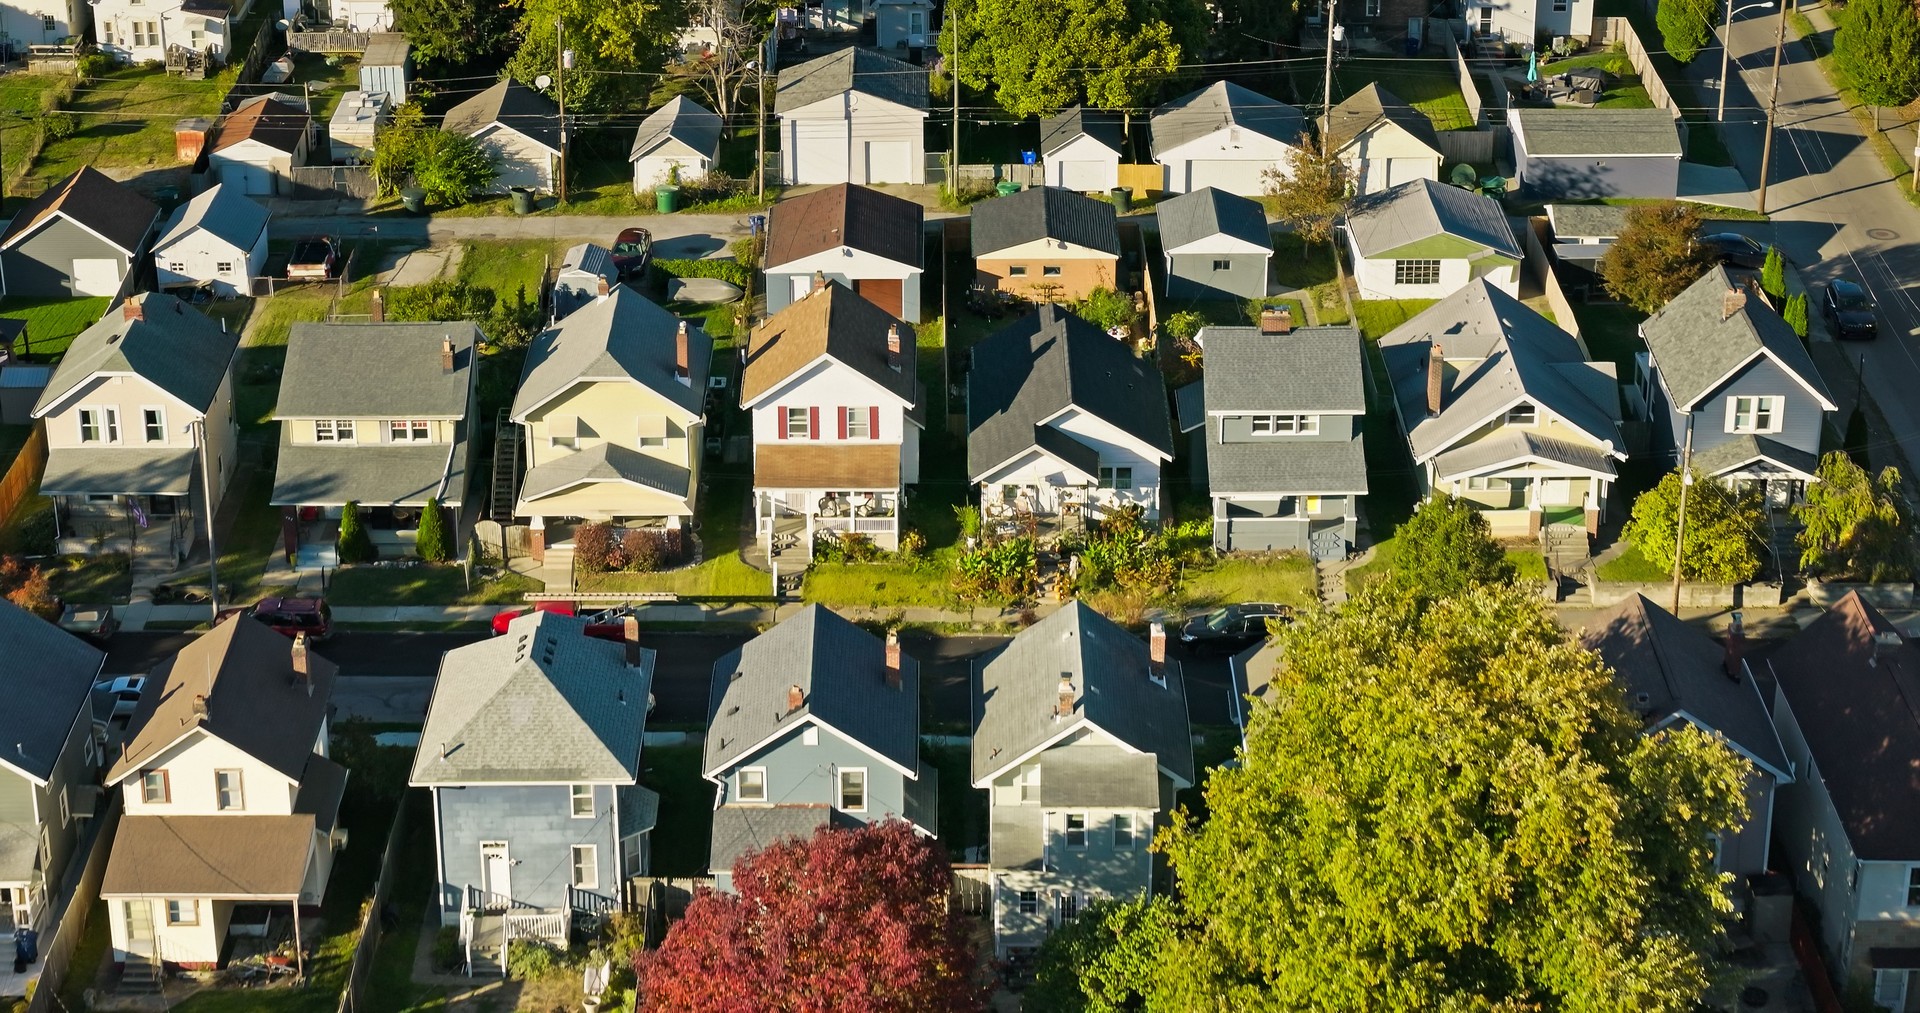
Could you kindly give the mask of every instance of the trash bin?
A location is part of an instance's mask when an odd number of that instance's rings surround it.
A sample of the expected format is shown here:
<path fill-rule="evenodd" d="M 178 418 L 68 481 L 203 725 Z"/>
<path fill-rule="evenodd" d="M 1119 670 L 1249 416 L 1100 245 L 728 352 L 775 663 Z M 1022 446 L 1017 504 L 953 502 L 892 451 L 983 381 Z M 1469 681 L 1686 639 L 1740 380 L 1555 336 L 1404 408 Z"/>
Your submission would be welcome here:
<path fill-rule="evenodd" d="M 1132 203 L 1131 189 L 1126 187 L 1113 187 L 1109 191 L 1110 202 L 1117 212 L 1123 214 L 1130 212 Z"/>
<path fill-rule="evenodd" d="M 765 228 L 767 215 L 763 214 L 752 214 L 748 216 L 748 221 L 751 235 L 757 236 Z"/>
<path fill-rule="evenodd" d="M 523 215 L 533 213 L 535 206 L 535 192 L 527 187 L 512 187 L 510 191 L 514 213 Z"/>
<path fill-rule="evenodd" d="M 37 959 L 37 931 L 30 929 L 24 928 L 17 931 L 16 936 L 16 963 L 33 964 Z"/>
<path fill-rule="evenodd" d="M 414 214 L 424 213 L 425 208 L 426 192 L 418 188 L 408 188 L 400 190 L 399 195 L 405 210 Z"/>
<path fill-rule="evenodd" d="M 660 186 L 655 189 L 657 211 L 661 213 L 672 213 L 677 211 L 679 191 L 677 187 L 671 186 Z"/>
<path fill-rule="evenodd" d="M 1002 181 L 996 184 L 996 193 L 1000 196 L 1007 196 L 1017 193 L 1022 189 L 1021 184 L 1011 181 Z"/>
<path fill-rule="evenodd" d="M 172 186 L 163 186 L 154 191 L 155 201 L 160 207 L 163 213 L 170 213 L 178 206 L 181 194 L 180 188 Z"/>

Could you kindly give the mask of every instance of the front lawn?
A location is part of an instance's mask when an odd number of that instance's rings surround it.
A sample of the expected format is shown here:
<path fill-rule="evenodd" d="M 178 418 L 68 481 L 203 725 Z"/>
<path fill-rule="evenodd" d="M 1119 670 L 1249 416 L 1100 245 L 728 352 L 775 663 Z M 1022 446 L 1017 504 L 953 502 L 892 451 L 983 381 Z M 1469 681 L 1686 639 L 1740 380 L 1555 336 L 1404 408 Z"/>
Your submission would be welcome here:
<path fill-rule="evenodd" d="M 1232 602 L 1274 602 L 1304 607 L 1317 600 L 1316 580 L 1313 562 L 1300 552 L 1222 558 L 1205 569 L 1190 568 L 1183 572 L 1178 592 L 1179 599 L 1192 607 L 1211 607 Z"/>
<path fill-rule="evenodd" d="M 802 589 L 802 600 L 837 607 L 893 608 L 936 607 L 956 603 L 957 598 L 952 586 L 952 554 L 949 550 L 934 557 L 911 562 L 897 561 L 870 563 L 815 563 L 807 571 Z"/>
<path fill-rule="evenodd" d="M 13 350 L 29 361 L 56 362 L 65 352 L 75 337 L 102 317 L 110 304 L 107 297 L 40 299 L 12 297 L 0 301 L 0 317 L 26 321 L 26 331 Z"/>
<path fill-rule="evenodd" d="M 526 594 L 544 590 L 542 582 L 505 570 L 492 580 L 483 579 L 476 570 L 470 586 L 464 568 L 457 564 L 420 563 L 413 565 L 362 565 L 342 567 L 328 575 L 327 600 L 334 606 L 393 606 L 518 604 L 524 602 Z"/>
<path fill-rule="evenodd" d="M 1595 571 L 1595 576 L 1602 581 L 1621 583 L 1665 583 L 1672 579 L 1671 571 L 1649 559 L 1636 547 L 1630 545 L 1624 553 L 1599 565 Z"/>
<path fill-rule="evenodd" d="M 67 556 L 43 563 L 52 591 L 65 603 L 90 604 L 124 604 L 130 598 L 132 582 L 129 557 L 123 551 L 98 554 Z"/>
<path fill-rule="evenodd" d="M 1549 578 L 1545 558 L 1538 549 L 1528 549 L 1508 549 L 1505 554 L 1508 562 L 1514 567 L 1517 579 L 1521 581 L 1538 581 L 1543 582 Z"/>
<path fill-rule="evenodd" d="M 230 530 L 223 535 L 219 543 L 218 571 L 221 585 L 231 589 L 232 603 L 247 604 L 273 593 L 291 593 L 292 588 L 282 585 L 264 585 L 266 567 L 281 550 L 282 528 L 280 510 L 270 504 L 273 476 L 270 469 L 243 467 L 236 475 L 225 494 L 226 498 L 239 497 L 240 506 Z M 184 575 L 179 584 L 207 583 L 206 570 Z"/>
<path fill-rule="evenodd" d="M 741 520 L 750 492 L 750 477 L 742 474 L 721 474 L 717 468 L 708 468 L 706 488 L 697 508 L 704 558 L 700 564 L 666 572 L 577 574 L 578 592 L 626 593 L 662 592 L 689 598 L 740 599 L 767 599 L 773 594 L 772 576 L 749 565 L 740 557 Z"/>

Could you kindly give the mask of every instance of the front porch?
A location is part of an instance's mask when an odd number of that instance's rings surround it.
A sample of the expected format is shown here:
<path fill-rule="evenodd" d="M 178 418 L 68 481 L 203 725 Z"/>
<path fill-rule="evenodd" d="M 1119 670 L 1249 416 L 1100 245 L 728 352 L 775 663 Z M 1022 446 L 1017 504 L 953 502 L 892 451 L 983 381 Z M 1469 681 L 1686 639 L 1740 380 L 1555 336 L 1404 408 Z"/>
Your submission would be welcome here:
<path fill-rule="evenodd" d="M 1097 521 L 1126 506 L 1139 506 L 1145 520 L 1156 520 L 1159 512 L 1158 487 L 1109 488 L 1092 484 L 1058 485 L 1043 483 L 982 483 L 979 487 L 983 522 L 1000 524 L 1032 518 L 1043 528 L 1051 526 L 1070 531 L 1083 530 L 1086 520 Z"/>
<path fill-rule="evenodd" d="M 468 975 L 505 975 L 507 948 L 513 941 L 533 940 L 564 950 L 571 942 L 576 922 L 585 927 L 596 926 L 620 909 L 618 898 L 571 886 L 567 887 L 567 905 L 563 908 L 541 908 L 469 885 L 464 890 L 464 899 L 458 927 Z"/>
<path fill-rule="evenodd" d="M 897 551 L 899 544 L 903 496 L 898 489 L 868 490 L 824 489 L 756 489 L 754 493 L 754 526 L 756 541 L 767 554 L 769 563 L 808 562 L 817 538 L 838 538 L 849 534 L 862 536 L 884 551 Z"/>
<path fill-rule="evenodd" d="M 344 506 L 282 506 L 282 552 L 299 569 L 338 567 L 337 544 Z M 419 521 L 425 504 L 414 505 L 361 507 L 360 520 L 380 558 L 397 559 L 415 555 Z"/>
<path fill-rule="evenodd" d="M 1589 535 L 1596 535 L 1605 516 L 1612 476 L 1585 475 L 1575 476 L 1519 472 L 1456 478 L 1439 483 L 1444 491 L 1475 506 L 1487 520 L 1494 538 L 1536 538 L 1547 525 L 1569 525 L 1584 528 Z"/>

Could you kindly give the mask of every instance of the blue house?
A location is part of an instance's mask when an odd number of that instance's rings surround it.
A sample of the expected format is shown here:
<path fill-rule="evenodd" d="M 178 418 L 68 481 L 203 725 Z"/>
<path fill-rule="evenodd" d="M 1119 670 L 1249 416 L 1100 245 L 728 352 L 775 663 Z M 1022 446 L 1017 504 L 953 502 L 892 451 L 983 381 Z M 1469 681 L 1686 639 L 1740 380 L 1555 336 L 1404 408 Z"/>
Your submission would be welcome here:
<path fill-rule="evenodd" d="M 923 763 L 919 751 L 919 668 L 891 634 L 885 642 L 817 604 L 780 624 L 717 661 L 713 672 L 703 774 L 717 786 L 709 867 L 720 890 L 731 890 L 731 871 L 738 858 L 789 837 L 808 837 L 821 827 L 852 827 L 898 817 L 930 837 L 937 833 L 937 770 Z"/>
<path fill-rule="evenodd" d="M 623 880 L 646 873 L 658 795 L 639 785 L 640 751 L 656 654 L 639 645 L 637 621 L 628 619 L 624 644 L 589 638 L 584 619 L 536 610 L 512 620 L 505 635 L 449 651 L 442 660 L 409 783 L 432 791 L 442 925 L 457 926 L 473 973 L 502 973 L 505 941 L 533 937 L 565 946 L 575 915 L 597 919 L 615 908 Z"/>

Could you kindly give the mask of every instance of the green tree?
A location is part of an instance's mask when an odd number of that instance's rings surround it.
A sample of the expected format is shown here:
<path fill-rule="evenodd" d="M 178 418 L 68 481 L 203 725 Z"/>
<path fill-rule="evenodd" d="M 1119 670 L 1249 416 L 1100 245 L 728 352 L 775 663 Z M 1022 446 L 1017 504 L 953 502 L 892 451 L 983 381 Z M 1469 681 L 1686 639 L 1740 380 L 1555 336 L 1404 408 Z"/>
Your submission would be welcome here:
<path fill-rule="evenodd" d="M 959 32 L 959 82 L 976 91 L 991 91 L 999 107 L 1020 117 L 1044 115 L 1080 102 L 1098 108 L 1133 109 L 1150 105 L 1164 83 L 1177 75 L 1183 58 L 1204 52 L 1208 20 L 1203 7 L 1194 0 L 975 0 L 957 17 L 948 17 L 938 44 L 942 53 L 952 58 L 956 27 Z"/>
<path fill-rule="evenodd" d="M 383 196 L 391 196 L 410 183 L 421 135 L 428 127 L 425 121 L 424 109 L 418 102 L 406 102 L 397 107 L 388 122 L 378 128 L 373 154 L 368 166 Z"/>
<path fill-rule="evenodd" d="M 1803 569 L 1829 580 L 1877 581 L 1907 581 L 1913 579 L 1915 551 L 1911 533 L 1913 512 L 1903 490 L 1899 471 L 1889 466 L 1873 477 L 1843 451 L 1824 454 L 1817 470 L 1818 481 L 1808 485 L 1804 501 L 1793 510 L 1804 527 L 1797 539 L 1802 550 L 1800 562 Z"/>
<path fill-rule="evenodd" d="M 1748 490 L 1736 490 L 1696 472 L 1687 492 L 1685 544 L 1681 573 L 1684 580 L 1723 584 L 1743 583 L 1759 573 L 1761 540 L 1766 521 L 1758 494 Z M 1677 470 L 1637 498 L 1623 534 L 1646 558 L 1670 572 L 1673 565 L 1681 481 Z"/>
<path fill-rule="evenodd" d="M 499 174 L 492 157 L 472 138 L 427 124 L 421 107 L 414 102 L 401 105 L 390 122 L 378 131 L 373 157 L 369 166 L 382 195 L 390 196 L 409 184 L 425 189 L 430 199 L 445 206 L 465 205 L 472 195 L 488 186 Z"/>
<path fill-rule="evenodd" d="M 1352 186 L 1352 173 L 1347 164 L 1336 155 L 1322 156 L 1318 144 L 1306 144 L 1289 150 L 1284 167 L 1269 167 L 1263 170 L 1266 208 L 1307 244 L 1330 242 L 1334 225 L 1349 203 Z"/>
<path fill-rule="evenodd" d="M 1785 261 L 1778 247 L 1769 245 L 1764 259 L 1760 276 L 1761 289 L 1777 304 L 1785 297 L 1786 288 Z"/>
<path fill-rule="evenodd" d="M 1394 1011 L 1626 1010 L 1685 1013 L 1704 992 L 1729 903 L 1707 836 L 1744 820 L 1743 766 L 1721 740 L 1687 725 L 1644 735 L 1603 662 L 1577 645 L 1528 590 L 1491 584 L 1428 603 L 1376 584 L 1339 609 L 1304 615 L 1282 634 L 1286 660 L 1266 700 L 1255 704 L 1241 763 L 1208 774 L 1204 823 L 1181 809 L 1162 838 L 1189 926 L 1163 954 L 1150 1010 L 1249 1009 L 1367 1013 Z"/>
<path fill-rule="evenodd" d="M 1857 0 L 1847 6 L 1834 37 L 1834 59 L 1852 83 L 1861 100 L 1877 110 L 1883 107 L 1904 105 L 1920 95 L 1920 19 L 1911 0 Z"/>
<path fill-rule="evenodd" d="M 1719 22 L 1720 6 L 1715 0 L 1661 0 L 1656 9 L 1656 22 L 1661 34 L 1663 47 L 1680 63 L 1690 63 L 1713 39 L 1713 27 Z"/>
<path fill-rule="evenodd" d="M 378 558 L 378 553 L 360 515 L 359 503 L 351 501 L 344 505 L 337 541 L 337 556 L 340 564 L 370 563 Z"/>
<path fill-rule="evenodd" d="M 1808 337 L 1809 325 L 1806 294 L 1798 293 L 1786 298 L 1782 311 L 1783 319 L 1803 341 Z"/>
<path fill-rule="evenodd" d="M 443 508 L 437 498 L 430 498 L 422 514 L 416 537 L 416 552 L 422 560 L 430 562 L 445 562 L 453 556 L 452 537 L 443 515 Z"/>
<path fill-rule="evenodd" d="M 1026 1008 L 1061 1013 L 1123 1013 L 1140 1008 L 1150 994 L 1165 951 L 1180 929 L 1174 904 L 1164 896 L 1123 901 L 1098 901 L 1049 935 L 1039 949 L 1035 963 L 1035 981 L 1021 997 Z"/>
<path fill-rule="evenodd" d="M 465 0 L 393 0 L 388 9 L 392 10 L 394 30 L 406 35 L 417 58 L 444 66 L 456 66 L 500 55 L 511 50 L 514 44 L 513 25 L 519 4 Z"/>
<path fill-rule="evenodd" d="M 654 87 L 685 15 L 679 0 L 525 0 L 525 11 L 517 28 L 522 41 L 506 66 L 510 77 L 534 88 L 539 77 L 560 74 L 555 24 L 564 25 L 564 47 L 574 53 L 573 65 L 565 73 L 564 85 L 569 113 L 602 113 L 643 106 L 648 93 Z"/>
<path fill-rule="evenodd" d="M 1629 208 L 1621 233 L 1601 261 L 1601 275 L 1608 293 L 1647 314 L 1659 309 L 1703 275 L 1718 261 L 1714 252 L 1697 240 L 1703 220 L 1698 211 L 1687 205 L 1670 201 Z"/>
<path fill-rule="evenodd" d="M 1492 538 L 1488 520 L 1468 502 L 1439 492 L 1420 506 L 1396 532 L 1392 576 L 1404 589 L 1429 597 L 1445 597 L 1465 591 L 1478 583 L 1511 583 L 1517 576 L 1503 549 Z"/>

